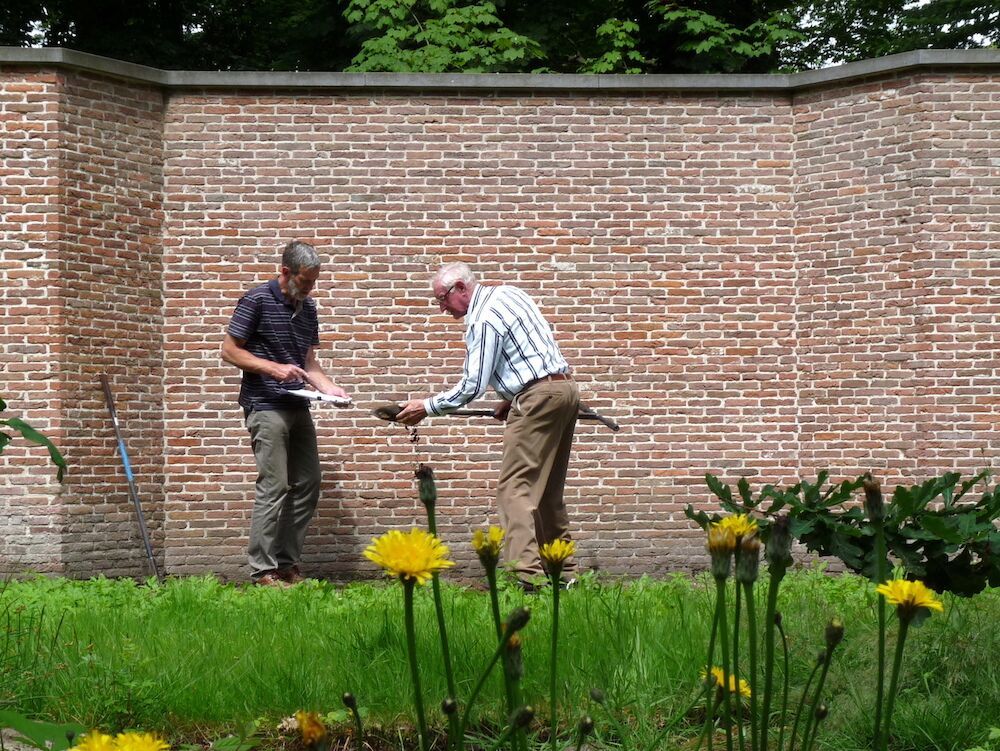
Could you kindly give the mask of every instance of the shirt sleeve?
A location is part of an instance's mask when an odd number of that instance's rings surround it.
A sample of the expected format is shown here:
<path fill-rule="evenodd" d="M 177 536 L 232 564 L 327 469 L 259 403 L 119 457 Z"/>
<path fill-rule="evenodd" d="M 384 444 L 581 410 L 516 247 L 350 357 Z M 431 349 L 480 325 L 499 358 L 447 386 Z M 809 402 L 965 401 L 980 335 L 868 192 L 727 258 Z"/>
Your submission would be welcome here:
<path fill-rule="evenodd" d="M 466 336 L 467 352 L 461 380 L 454 388 L 427 399 L 424 403 L 425 410 L 431 415 L 443 415 L 458 409 L 482 395 L 486 391 L 497 366 L 502 350 L 501 344 L 503 336 L 487 322 L 480 322 L 470 328 Z"/>
<path fill-rule="evenodd" d="M 228 327 L 227 331 L 234 339 L 247 340 L 256 332 L 260 317 L 260 304 L 249 295 L 244 295 L 238 302 Z"/>

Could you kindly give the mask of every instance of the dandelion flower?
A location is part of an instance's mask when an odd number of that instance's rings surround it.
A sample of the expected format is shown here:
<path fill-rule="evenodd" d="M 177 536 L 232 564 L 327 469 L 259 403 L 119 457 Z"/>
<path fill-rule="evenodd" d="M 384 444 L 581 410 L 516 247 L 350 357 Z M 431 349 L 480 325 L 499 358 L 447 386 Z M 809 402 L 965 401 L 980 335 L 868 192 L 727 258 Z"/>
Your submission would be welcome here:
<path fill-rule="evenodd" d="M 447 557 L 449 550 L 436 536 L 424 530 L 413 528 L 408 533 L 392 530 L 377 538 L 373 538 L 372 543 L 364 552 L 364 556 L 385 570 L 387 576 L 400 578 L 401 580 L 423 584 L 429 580 L 433 573 L 454 565 Z"/>
<path fill-rule="evenodd" d="M 540 546 L 540 556 L 545 563 L 552 565 L 557 565 L 561 566 L 565 561 L 575 553 L 575 541 L 558 539 Z"/>
<path fill-rule="evenodd" d="M 322 721 L 317 713 L 300 710 L 294 714 L 304 743 L 308 746 L 314 745 L 323 739 L 326 735 L 326 729 Z"/>
<path fill-rule="evenodd" d="M 735 538 L 748 537 L 756 533 L 758 529 L 757 522 L 748 515 L 744 514 L 739 514 L 726 517 L 711 526 L 730 530 Z"/>
<path fill-rule="evenodd" d="M 750 698 L 752 693 L 749 683 L 743 679 L 739 679 L 738 686 L 734 675 L 729 677 L 728 685 L 730 693 L 746 698 Z M 725 683 L 725 674 L 722 668 L 714 665 L 711 670 L 711 674 L 714 678 L 715 684 L 720 690 Z M 701 674 L 702 678 L 706 679 L 708 674 L 703 668 Z"/>
<path fill-rule="evenodd" d="M 735 549 L 736 539 L 731 529 L 713 523 L 708 530 L 708 540 L 707 545 L 711 558 L 711 568 L 713 577 L 720 581 L 727 579 L 730 575 L 733 553 Z"/>
<path fill-rule="evenodd" d="M 496 526 L 490 526 L 486 531 L 478 529 L 473 533 L 472 545 L 484 565 L 491 563 L 495 565 L 499 560 L 503 547 L 505 534 L 504 530 Z"/>
<path fill-rule="evenodd" d="M 708 530 L 708 548 L 711 553 L 731 553 L 735 550 L 736 544 L 736 538 L 731 529 L 717 524 L 712 524 Z"/>
<path fill-rule="evenodd" d="M 146 733 L 129 731 L 117 735 L 114 740 L 114 746 L 117 751 L 168 751 L 170 747 L 168 743 L 152 734 Z"/>
<path fill-rule="evenodd" d="M 885 597 L 888 603 L 897 607 L 897 614 L 902 619 L 911 620 L 920 610 L 943 612 L 944 608 L 943 604 L 929 588 L 922 581 L 911 581 L 896 579 L 878 585 L 876 591 Z"/>
<path fill-rule="evenodd" d="M 114 740 L 110 735 L 102 733 L 96 729 L 83 735 L 79 742 L 73 747 L 78 751 L 114 751 L 115 747 Z"/>

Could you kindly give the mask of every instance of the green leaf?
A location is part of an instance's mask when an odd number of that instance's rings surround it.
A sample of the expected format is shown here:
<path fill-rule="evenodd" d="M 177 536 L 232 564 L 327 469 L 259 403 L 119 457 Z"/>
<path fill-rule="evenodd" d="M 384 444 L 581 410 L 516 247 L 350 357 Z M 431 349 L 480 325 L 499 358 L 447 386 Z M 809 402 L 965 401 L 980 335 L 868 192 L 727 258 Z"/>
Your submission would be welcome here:
<path fill-rule="evenodd" d="M 30 720 L 17 712 L 7 711 L 0 711 L 0 727 L 12 729 L 21 737 L 17 739 L 43 751 L 65 751 L 71 747 L 79 737 L 86 732 L 86 728 L 74 723 L 60 724 Z"/>
<path fill-rule="evenodd" d="M 733 500 L 730 488 L 722 483 L 717 477 L 707 472 L 705 477 L 705 481 L 712 493 L 721 500 L 732 505 Z"/>
<path fill-rule="evenodd" d="M 921 518 L 921 523 L 924 528 L 938 538 L 950 543 L 959 544 L 965 540 L 963 536 L 953 525 L 950 521 L 942 518 L 929 515 L 926 515 Z"/>

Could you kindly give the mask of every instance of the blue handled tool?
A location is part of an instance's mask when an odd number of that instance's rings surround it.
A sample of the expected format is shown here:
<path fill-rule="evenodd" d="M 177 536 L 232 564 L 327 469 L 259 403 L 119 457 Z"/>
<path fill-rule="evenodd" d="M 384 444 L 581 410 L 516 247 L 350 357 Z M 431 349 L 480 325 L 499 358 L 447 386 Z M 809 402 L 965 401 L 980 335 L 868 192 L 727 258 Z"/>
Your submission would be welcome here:
<path fill-rule="evenodd" d="M 129 494 L 136 511 L 141 535 L 149 565 L 154 576 L 160 581 L 162 580 L 152 549 L 145 520 L 123 437 L 119 427 L 119 423 L 110 386 L 106 374 L 101 374 L 100 379 L 116 437 L 119 451 L 128 484 Z"/>

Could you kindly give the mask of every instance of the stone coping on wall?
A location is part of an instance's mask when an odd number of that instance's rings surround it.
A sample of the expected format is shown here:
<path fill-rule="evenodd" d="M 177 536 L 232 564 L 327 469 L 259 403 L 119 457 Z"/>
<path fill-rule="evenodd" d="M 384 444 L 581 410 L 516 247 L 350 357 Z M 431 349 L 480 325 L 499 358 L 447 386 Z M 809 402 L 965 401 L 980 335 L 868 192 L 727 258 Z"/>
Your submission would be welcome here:
<path fill-rule="evenodd" d="M 172 90 L 195 89 L 273 89 L 492 91 L 524 92 L 535 91 L 619 92 L 698 91 L 733 91 L 789 94 L 821 86 L 919 69 L 1000 69 L 1000 49 L 952 50 L 929 49 L 913 51 L 816 70 L 785 74 L 678 74 L 610 75 L 556 74 L 358 73 L 275 71 L 183 71 L 158 69 L 63 48 L 28 48 L 0 46 L 0 68 L 31 65 L 71 69 L 161 86 Z"/>

